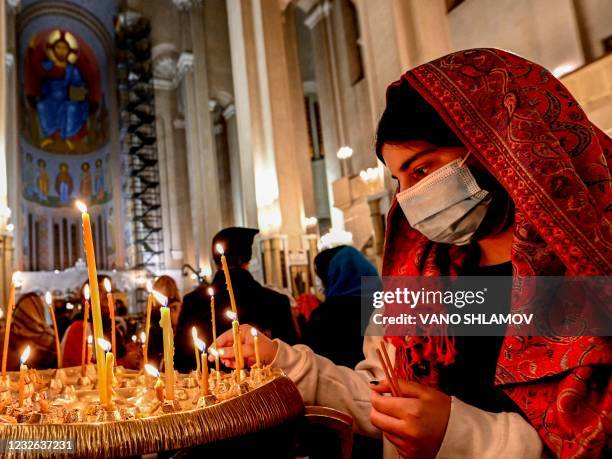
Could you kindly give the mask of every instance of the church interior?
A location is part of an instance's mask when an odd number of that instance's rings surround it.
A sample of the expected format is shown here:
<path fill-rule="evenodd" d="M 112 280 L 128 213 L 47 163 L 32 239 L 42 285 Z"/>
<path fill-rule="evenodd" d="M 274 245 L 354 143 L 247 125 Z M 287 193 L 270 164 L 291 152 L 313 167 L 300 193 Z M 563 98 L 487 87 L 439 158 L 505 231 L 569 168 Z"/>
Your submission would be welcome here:
<path fill-rule="evenodd" d="M 297 325 L 323 297 L 315 259 L 320 252 L 340 245 L 353 247 L 373 267 L 372 276 L 382 272 L 388 219 L 398 184 L 375 152 L 376 129 L 386 104 L 387 87 L 406 71 L 453 52 L 473 48 L 500 48 L 542 65 L 570 91 L 593 124 L 608 135 L 612 134 L 612 13 L 610 0 L 0 0 L 0 175 L 0 340 L 9 347 L 11 307 L 32 292 L 52 307 L 40 309 L 41 323 L 51 331 L 49 348 L 54 357 L 45 368 L 69 371 L 71 342 L 78 347 L 74 363 L 83 384 L 105 365 L 99 301 L 123 326 L 117 346 L 126 348 L 114 371 L 118 383 L 99 398 L 129 390 L 132 383 L 154 386 L 155 378 L 142 370 L 150 362 L 167 374 L 175 367 L 184 392 L 204 382 L 204 356 L 200 360 L 192 327 L 150 309 L 160 278 L 175 282 L 159 303 L 166 307 L 175 299 L 187 311 L 187 296 L 202 291 L 215 323 L 214 294 L 219 271 L 229 278 L 227 244 L 241 245 L 250 258 L 240 260 L 250 277 L 232 279 L 238 304 L 242 282 L 253 282 L 285 297 Z M 255 385 L 235 397 L 251 397 L 251 415 L 248 404 L 232 408 L 232 416 L 244 416 L 247 436 L 238 445 L 265 448 L 271 437 L 251 435 L 275 425 L 273 416 L 292 418 L 304 406 L 294 386 L 258 362 L 249 377 L 276 387 L 257 399 Z M 160 453 L 206 443 L 233 458 L 223 432 L 211 423 L 202 438 L 191 418 L 184 418 L 185 443 L 180 443 L 181 413 L 150 430 L 165 438 L 143 448 L 124 449 L 113 439 L 105 455 L 116 457 Z M 381 457 L 381 451 L 352 438 L 351 416 L 313 411 L 305 418 L 318 420 L 334 433 L 334 454 L 310 457 L 352 457 Z M 170 362 L 161 350 L 157 361 L 150 350 L 149 322 L 160 323 L 160 349 L 167 351 L 166 333 L 174 334 L 176 362 Z M 94 445 L 119 434 L 111 430 L 88 431 L 89 447 L 74 430 L 80 456 L 97 455 Z M 206 394 L 196 406 L 222 417 L 223 407 Z M 17 379 L 22 348 L 8 351 L 8 371 Z M 94 423 L 122 424 L 121 409 L 101 414 Z M 221 230 L 236 227 L 258 229 L 218 239 Z M 88 312 L 92 320 L 93 346 L 84 334 Z M 217 335 L 200 335 L 216 355 Z M 160 412 L 171 413 L 173 396 L 167 392 Z M 238 325 L 232 286 L 227 282 L 228 298 Z M 70 327 L 77 323 L 80 336 L 71 341 Z M 180 365 L 195 356 L 198 369 Z M 22 439 L 37 436 L 34 423 Z M 232 329 L 232 321 L 224 320 L 220 332 Z M 219 356 L 210 367 L 219 376 Z M 300 446 L 284 457 L 300 457 Z M 260 419 L 271 405 L 279 408 Z M 277 457 L 261 452 L 254 457 Z"/>

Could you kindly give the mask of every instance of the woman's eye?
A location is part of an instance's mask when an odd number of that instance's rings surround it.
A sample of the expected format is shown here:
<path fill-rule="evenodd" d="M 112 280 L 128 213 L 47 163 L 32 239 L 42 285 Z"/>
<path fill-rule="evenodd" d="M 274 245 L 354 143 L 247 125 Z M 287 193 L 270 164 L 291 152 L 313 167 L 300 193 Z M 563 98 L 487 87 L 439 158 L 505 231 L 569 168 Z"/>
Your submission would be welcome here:
<path fill-rule="evenodd" d="M 428 166 L 424 165 L 423 166 L 419 166 L 414 169 L 412 173 L 412 174 L 415 178 L 420 179 L 424 177 L 428 174 Z"/>

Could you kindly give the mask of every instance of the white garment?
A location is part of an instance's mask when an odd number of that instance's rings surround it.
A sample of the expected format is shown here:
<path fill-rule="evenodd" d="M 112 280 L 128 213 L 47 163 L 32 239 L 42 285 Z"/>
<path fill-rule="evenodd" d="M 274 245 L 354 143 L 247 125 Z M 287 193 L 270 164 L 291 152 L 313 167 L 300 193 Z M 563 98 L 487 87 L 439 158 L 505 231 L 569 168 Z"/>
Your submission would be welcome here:
<path fill-rule="evenodd" d="M 309 347 L 302 345 L 291 346 L 277 339 L 278 350 L 272 365 L 282 369 L 298 388 L 306 404 L 327 406 L 349 413 L 354 419 L 357 433 L 373 437 L 381 437 L 381 432 L 370 423 L 371 398 L 370 379 L 385 379 L 384 370 L 380 367 L 376 354 L 376 349 L 381 337 L 365 336 L 364 341 L 364 360 L 357 365 L 355 369 L 336 365 L 328 359 L 314 353 Z M 450 417 L 442 444 L 437 457 L 441 459 L 470 459 L 475 458 L 490 459 L 538 459 L 542 457 L 543 449 L 542 443 L 535 429 L 517 413 L 490 413 L 462 402 L 458 398 L 452 397 Z M 384 438 L 384 457 L 397 459 L 397 453 L 393 445 Z M 394 348 L 389 346 L 390 358 L 394 361 Z"/>

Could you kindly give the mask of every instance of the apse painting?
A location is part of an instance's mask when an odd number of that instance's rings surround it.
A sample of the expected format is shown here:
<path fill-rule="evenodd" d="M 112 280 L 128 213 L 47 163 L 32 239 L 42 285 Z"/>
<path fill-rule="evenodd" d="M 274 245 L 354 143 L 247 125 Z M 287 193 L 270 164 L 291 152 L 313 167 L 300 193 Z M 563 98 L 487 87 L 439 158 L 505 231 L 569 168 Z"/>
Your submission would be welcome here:
<path fill-rule="evenodd" d="M 72 154 L 84 154 L 97 150 L 109 141 L 109 116 L 102 89 L 100 71 L 94 54 L 89 46 L 74 33 L 63 29 L 54 28 L 38 32 L 29 42 L 24 59 L 24 85 L 23 136 L 31 145 L 41 150 L 53 153 Z M 65 195 L 69 188 L 67 180 L 69 172 L 65 167 L 61 172 L 62 189 Z"/>

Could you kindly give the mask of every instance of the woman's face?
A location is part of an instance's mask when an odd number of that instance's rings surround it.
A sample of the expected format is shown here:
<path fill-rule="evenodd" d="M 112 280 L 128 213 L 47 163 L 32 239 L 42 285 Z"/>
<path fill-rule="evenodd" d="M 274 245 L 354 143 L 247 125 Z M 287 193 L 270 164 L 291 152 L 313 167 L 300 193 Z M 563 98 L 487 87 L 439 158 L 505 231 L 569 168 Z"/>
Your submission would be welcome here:
<path fill-rule="evenodd" d="M 177 326 L 179 317 L 182 307 L 182 303 L 179 301 L 172 301 L 168 306 L 170 309 L 170 317 L 173 330 L 176 331 Z"/>
<path fill-rule="evenodd" d="M 416 140 L 414 141 L 407 141 L 400 144 L 384 144 L 382 150 L 382 155 L 387 166 L 393 178 L 397 180 L 400 188 L 399 191 L 403 191 L 411 187 L 430 174 L 450 162 L 459 158 L 464 158 L 467 154 L 467 149 L 463 147 L 440 147 L 432 144 L 426 141 Z"/>

